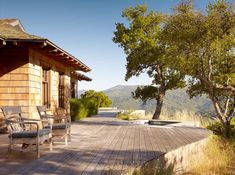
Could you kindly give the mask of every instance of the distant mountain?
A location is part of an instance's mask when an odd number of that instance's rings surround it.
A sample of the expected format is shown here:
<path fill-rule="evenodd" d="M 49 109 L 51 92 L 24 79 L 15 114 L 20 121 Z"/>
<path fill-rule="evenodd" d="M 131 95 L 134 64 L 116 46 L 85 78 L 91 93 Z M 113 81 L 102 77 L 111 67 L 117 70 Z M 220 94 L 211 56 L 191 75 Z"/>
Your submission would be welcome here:
<path fill-rule="evenodd" d="M 176 112 L 176 111 L 180 111 L 185 110 L 203 114 L 209 114 L 213 113 L 213 109 L 211 101 L 205 96 L 198 97 L 191 99 L 189 97 L 187 93 L 186 92 L 186 88 L 181 89 L 173 90 L 167 92 L 165 100 L 164 99 L 163 111 L 167 111 L 168 114 L 172 114 Z M 132 92 L 138 87 L 136 86 L 129 86 L 119 85 L 112 88 L 103 91 L 113 102 L 113 106 L 122 109 L 143 109 L 147 111 L 148 112 L 152 112 L 153 114 L 156 105 L 156 101 L 154 100 L 149 101 L 144 105 L 141 100 L 136 100 L 132 98 Z"/>

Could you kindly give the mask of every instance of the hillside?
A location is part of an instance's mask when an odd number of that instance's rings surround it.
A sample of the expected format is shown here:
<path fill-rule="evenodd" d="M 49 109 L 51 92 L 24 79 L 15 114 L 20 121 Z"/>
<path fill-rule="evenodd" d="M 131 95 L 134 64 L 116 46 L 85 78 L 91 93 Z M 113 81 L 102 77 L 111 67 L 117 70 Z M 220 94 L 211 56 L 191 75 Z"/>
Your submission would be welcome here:
<path fill-rule="evenodd" d="M 176 111 L 178 111 L 185 110 L 203 114 L 207 114 L 212 112 L 213 108 L 211 103 L 209 99 L 208 99 L 204 96 L 191 99 L 189 97 L 186 92 L 186 88 L 182 89 L 167 91 L 166 96 L 163 107 L 163 112 L 167 111 L 169 113 L 167 114 L 172 114 Z M 106 95 L 110 96 L 109 97 L 113 102 L 113 106 L 117 107 L 121 109 L 144 109 L 148 112 L 153 112 L 155 108 L 155 102 L 156 101 L 152 100 L 148 102 L 144 105 L 143 104 L 140 100 L 136 100 L 132 98 L 132 94 L 131 93 L 135 90 L 137 86 L 129 86 L 119 85 L 112 88 L 108 89 L 104 91 Z"/>

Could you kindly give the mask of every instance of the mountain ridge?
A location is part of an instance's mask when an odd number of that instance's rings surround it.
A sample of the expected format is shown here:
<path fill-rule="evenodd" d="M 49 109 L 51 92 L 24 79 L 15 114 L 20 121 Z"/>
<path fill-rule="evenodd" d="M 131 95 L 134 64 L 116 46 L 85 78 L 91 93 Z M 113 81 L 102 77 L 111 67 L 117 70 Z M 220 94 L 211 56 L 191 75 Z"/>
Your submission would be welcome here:
<path fill-rule="evenodd" d="M 186 111 L 209 115 L 213 114 L 213 107 L 211 102 L 205 95 L 200 97 L 195 97 L 191 100 L 186 92 L 186 88 L 184 88 L 182 89 L 171 90 L 167 91 L 164 101 L 163 108 L 163 112 L 167 112 L 169 114 L 173 114 L 177 111 L 181 111 L 186 110 Z M 113 102 L 113 106 L 117 107 L 121 109 L 143 109 L 147 111 L 148 112 L 153 113 L 155 109 L 156 103 L 156 101 L 154 100 L 147 101 L 145 105 L 141 100 L 137 100 L 132 97 L 132 92 L 139 86 L 135 85 L 117 85 L 113 87 L 103 91 Z"/>

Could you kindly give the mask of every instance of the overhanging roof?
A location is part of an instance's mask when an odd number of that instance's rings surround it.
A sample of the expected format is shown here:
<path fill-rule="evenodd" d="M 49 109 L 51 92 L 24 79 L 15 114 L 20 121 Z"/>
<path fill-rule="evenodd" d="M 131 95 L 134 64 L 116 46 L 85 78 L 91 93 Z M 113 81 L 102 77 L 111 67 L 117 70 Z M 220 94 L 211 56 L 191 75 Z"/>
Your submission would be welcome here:
<path fill-rule="evenodd" d="M 55 58 L 56 60 L 72 67 L 77 70 L 80 70 L 84 72 L 88 72 L 92 70 L 86 65 L 75 57 L 70 54 L 49 40 L 48 39 L 33 35 L 26 33 L 22 25 L 18 19 L 0 19 L 0 45 L 5 46 L 3 45 L 12 44 L 16 46 L 27 45 L 28 45 L 34 48 L 39 49 L 51 57 Z"/>
<path fill-rule="evenodd" d="M 92 81 L 92 79 L 78 72 L 71 72 L 71 76 L 80 81 L 84 80 L 87 81 Z"/>

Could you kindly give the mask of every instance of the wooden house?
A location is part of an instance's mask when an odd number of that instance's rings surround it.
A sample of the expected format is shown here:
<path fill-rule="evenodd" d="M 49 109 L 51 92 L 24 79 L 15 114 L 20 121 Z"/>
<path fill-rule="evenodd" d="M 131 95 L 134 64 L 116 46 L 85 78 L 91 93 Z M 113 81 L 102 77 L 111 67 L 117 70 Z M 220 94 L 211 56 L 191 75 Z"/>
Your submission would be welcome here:
<path fill-rule="evenodd" d="M 79 72 L 88 72 L 92 70 L 82 62 L 49 40 L 48 39 L 33 35 L 27 33 L 21 23 L 18 19 L 0 19 L 0 106 L 21 106 L 25 116 L 32 118 L 36 118 L 39 117 L 35 106 L 42 105 L 46 105 L 53 113 L 58 109 L 64 109 L 69 111 L 69 99 L 77 95 L 78 80 L 92 81 L 92 80 Z"/>

